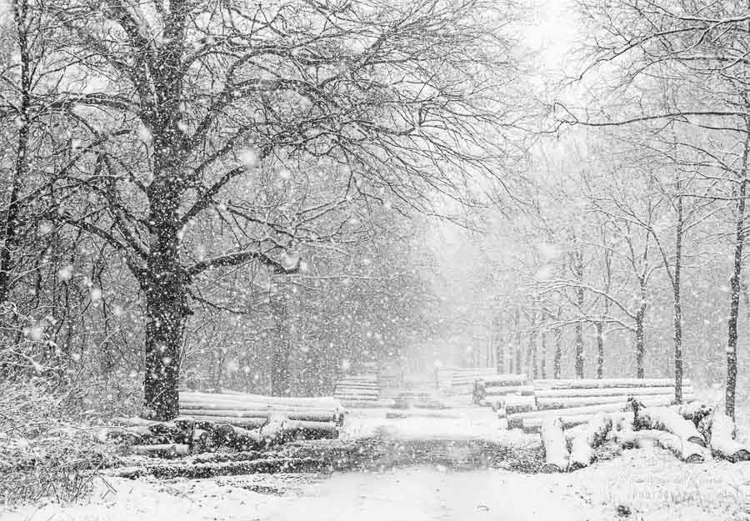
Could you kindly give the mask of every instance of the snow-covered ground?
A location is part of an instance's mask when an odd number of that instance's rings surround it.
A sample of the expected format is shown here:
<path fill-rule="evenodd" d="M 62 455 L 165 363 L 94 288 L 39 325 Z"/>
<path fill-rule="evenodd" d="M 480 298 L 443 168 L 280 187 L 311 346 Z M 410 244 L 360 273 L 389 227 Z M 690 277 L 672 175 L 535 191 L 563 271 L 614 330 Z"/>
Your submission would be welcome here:
<path fill-rule="evenodd" d="M 741 521 L 750 517 L 750 465 L 713 462 L 700 465 L 684 465 L 665 451 L 630 451 L 617 458 L 571 474 L 522 474 L 500 470 L 451 471 L 438 467 L 416 467 L 378 472 L 334 474 L 330 476 L 262 475 L 202 480 L 178 480 L 169 482 L 110 480 L 111 490 L 102 483 L 97 488 L 97 494 L 90 504 L 64 507 L 51 505 L 41 508 L 26 507 L 0 516 L 3 521 L 166 521 L 170 520 L 207 521 L 211 520 L 316 521 L 472 521 L 477 520 L 528 521 L 607 521 L 623 518 L 651 521 Z"/>
<path fill-rule="evenodd" d="M 566 474 L 526 474 L 497 469 L 458 471 L 435 465 L 422 465 L 369 472 L 342 472 L 329 475 L 307 474 L 262 474 L 194 480 L 179 479 L 166 481 L 111 479 L 97 483 L 96 492 L 89 503 L 81 505 L 26 506 L 12 512 L 0 513 L 1 521 L 182 521 L 235 520 L 292 521 L 451 521 L 497 520 L 508 521 L 606 521 L 622 519 L 645 521 L 746 521 L 750 519 L 750 464 L 716 461 L 691 465 L 682 463 L 665 450 L 629 450 L 611 460 L 600 462 L 589 468 Z M 498 429 L 497 420 L 487 409 L 416 411 L 409 418 L 386 418 L 386 410 L 353 411 L 342 436 L 349 439 L 366 438 L 376 435 L 393 440 L 482 440 L 523 447 L 534 441 L 530 436 Z"/>

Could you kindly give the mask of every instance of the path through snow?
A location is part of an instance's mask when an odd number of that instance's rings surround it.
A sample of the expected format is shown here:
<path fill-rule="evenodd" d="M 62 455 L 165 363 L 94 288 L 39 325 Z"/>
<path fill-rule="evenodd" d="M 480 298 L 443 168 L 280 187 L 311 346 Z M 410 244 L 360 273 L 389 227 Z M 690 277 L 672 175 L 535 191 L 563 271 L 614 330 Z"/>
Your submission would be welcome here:
<path fill-rule="evenodd" d="M 495 470 L 483 470 L 459 472 L 427 467 L 417 467 L 382 472 L 333 474 L 329 479 L 315 479 L 311 482 L 274 483 L 261 485 L 256 477 L 223 478 L 219 480 L 178 481 L 169 483 L 117 480 L 111 482 L 117 491 L 86 505 L 62 507 L 52 505 L 39 509 L 26 508 L 0 516 L 3 521 L 206 521 L 210 520 L 257 521 L 413 521 L 482 521 L 486 520 L 519 521 L 572 521 L 600 519 L 591 509 L 571 495 L 553 491 L 543 485 L 542 476 L 530 476 Z M 285 495 L 258 493 L 251 490 L 276 491 L 278 486 L 286 491 Z"/>

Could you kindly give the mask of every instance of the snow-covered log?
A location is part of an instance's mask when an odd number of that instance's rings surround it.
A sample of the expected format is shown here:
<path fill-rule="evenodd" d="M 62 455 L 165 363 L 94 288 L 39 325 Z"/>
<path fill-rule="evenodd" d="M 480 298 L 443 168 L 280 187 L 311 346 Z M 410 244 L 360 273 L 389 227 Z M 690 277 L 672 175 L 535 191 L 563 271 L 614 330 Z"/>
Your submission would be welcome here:
<path fill-rule="evenodd" d="M 535 395 L 538 399 L 557 398 L 617 396 L 627 396 L 634 395 L 638 396 L 659 395 L 669 395 L 674 396 L 674 387 L 669 386 L 641 387 L 627 386 L 629 387 L 608 387 L 586 388 L 551 389 L 543 387 L 537 387 L 535 391 Z M 684 387 L 684 394 L 692 394 L 692 387 Z"/>
<path fill-rule="evenodd" d="M 706 442 L 692 422 L 683 418 L 678 412 L 673 409 L 666 407 L 634 407 L 635 414 L 634 427 L 638 430 L 659 430 L 666 431 L 675 435 L 682 440 L 704 447 L 706 446 Z"/>
<path fill-rule="evenodd" d="M 534 396 L 507 396 L 498 401 L 493 407 L 497 410 L 503 409 L 507 415 L 536 411 L 536 402 Z"/>
<path fill-rule="evenodd" d="M 569 469 L 574 470 L 588 466 L 591 464 L 594 458 L 594 449 L 604 441 L 609 431 L 611 430 L 613 421 L 611 416 L 603 413 L 600 413 L 591 418 L 588 423 L 584 424 L 577 428 L 570 444 L 570 450 Z"/>
<path fill-rule="evenodd" d="M 569 454 L 561 420 L 556 417 L 550 417 L 545 420 L 541 427 L 541 436 L 545 454 L 545 462 L 543 470 L 560 472 L 565 471 L 568 467 L 570 454 Z"/>
<path fill-rule="evenodd" d="M 524 374 L 497 374 L 499 375 L 485 376 L 480 378 L 477 380 L 487 388 L 493 387 L 522 386 L 529 382 L 529 378 Z"/>
<path fill-rule="evenodd" d="M 630 378 L 611 378 L 609 379 L 575 379 L 557 380 L 553 379 L 541 380 L 535 380 L 534 385 L 537 390 L 572 389 L 586 389 L 605 388 L 628 387 L 669 387 L 673 386 L 673 380 L 664 378 L 652 378 L 648 379 Z M 691 383 L 687 379 L 683 381 L 685 387 Z"/>
<path fill-rule="evenodd" d="M 509 424 L 508 428 L 523 428 L 526 420 L 533 419 L 543 420 L 547 416 L 555 416 L 562 417 L 564 421 L 570 418 L 585 418 L 577 423 L 583 423 L 599 412 L 620 412 L 626 410 L 629 405 L 625 396 L 621 402 L 602 404 L 559 410 L 541 410 L 511 414 L 508 415 Z M 672 404 L 672 398 L 660 397 L 644 397 L 640 402 L 649 406 L 664 406 Z M 535 423 L 530 421 L 529 426 Z M 541 421 L 537 423 L 541 425 Z"/>
<path fill-rule="evenodd" d="M 135 454 L 163 458 L 175 458 L 189 455 L 190 451 L 190 447 L 186 444 L 160 444 L 158 445 L 135 445 L 131 447 L 131 451 Z"/>
<path fill-rule="evenodd" d="M 632 396 L 639 399 L 657 400 L 667 404 L 672 402 L 674 398 L 673 393 L 650 395 L 642 395 L 639 390 L 633 389 L 632 395 L 577 397 L 560 397 L 536 398 L 536 402 L 538 410 L 566 409 L 596 405 L 600 404 L 623 403 L 627 400 L 628 396 Z"/>
<path fill-rule="evenodd" d="M 700 463 L 705 461 L 709 456 L 707 450 L 702 446 L 691 442 L 674 434 L 660 430 L 650 429 L 652 430 L 640 430 L 634 432 L 636 446 L 642 448 L 650 446 L 655 444 L 662 448 L 669 450 L 676 456 L 686 463 Z"/>
<path fill-rule="evenodd" d="M 338 421 L 339 417 L 338 413 L 328 410 L 312 409 L 308 411 L 302 410 L 290 410 L 283 408 L 251 409 L 205 408 L 195 408 L 188 406 L 183 406 L 180 413 L 184 416 L 219 417 L 254 418 L 266 419 L 269 415 L 280 414 L 292 419 L 307 421 L 330 422 L 334 422 Z"/>
<path fill-rule="evenodd" d="M 340 402 L 336 399 L 331 397 L 277 397 L 249 394 L 231 394 L 211 393 L 189 392 L 180 392 L 180 399 L 181 403 L 213 403 L 224 402 L 244 404 L 253 404 L 282 405 L 288 407 L 298 406 L 299 407 L 329 409 L 341 408 Z"/>
<path fill-rule="evenodd" d="M 280 417 L 285 418 L 284 424 L 286 427 L 285 437 L 290 439 L 294 438 L 305 439 L 330 439 L 338 437 L 339 429 L 335 423 L 331 422 L 315 422 L 296 420 L 291 420 L 282 416 L 277 416 L 276 418 Z M 247 418 L 225 417 L 214 417 L 210 416 L 200 417 L 194 417 L 196 422 L 212 422 L 222 424 L 228 424 L 233 426 L 251 430 L 259 429 L 265 426 L 269 423 L 269 418 Z M 267 433 L 271 427 L 266 427 Z M 274 421 L 275 425 L 279 421 Z"/>
<path fill-rule="evenodd" d="M 482 389 L 481 393 L 485 398 L 494 397 L 500 397 L 508 395 L 516 395 L 531 396 L 535 395 L 535 388 L 531 385 L 518 385 L 502 387 L 490 387 L 486 388 L 478 386 L 476 386 Z"/>
<path fill-rule="evenodd" d="M 738 442 L 734 439 L 735 435 L 735 425 L 731 418 L 718 411 L 715 411 L 710 418 L 710 447 L 713 454 L 719 457 L 733 462 L 750 460 L 750 449 L 746 446 Z"/>

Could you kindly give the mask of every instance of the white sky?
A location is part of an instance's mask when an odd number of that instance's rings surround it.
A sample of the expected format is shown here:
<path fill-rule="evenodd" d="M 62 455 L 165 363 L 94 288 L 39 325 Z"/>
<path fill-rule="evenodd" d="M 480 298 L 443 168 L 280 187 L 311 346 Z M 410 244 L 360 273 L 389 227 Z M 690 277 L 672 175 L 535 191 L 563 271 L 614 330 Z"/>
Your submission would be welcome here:
<path fill-rule="evenodd" d="M 527 45 L 533 50 L 539 52 L 538 65 L 541 70 L 548 70 L 552 72 L 559 72 L 563 70 L 566 64 L 570 66 L 571 53 L 579 32 L 579 25 L 574 5 L 572 0 L 529 0 L 530 10 L 528 23 L 523 32 Z"/>

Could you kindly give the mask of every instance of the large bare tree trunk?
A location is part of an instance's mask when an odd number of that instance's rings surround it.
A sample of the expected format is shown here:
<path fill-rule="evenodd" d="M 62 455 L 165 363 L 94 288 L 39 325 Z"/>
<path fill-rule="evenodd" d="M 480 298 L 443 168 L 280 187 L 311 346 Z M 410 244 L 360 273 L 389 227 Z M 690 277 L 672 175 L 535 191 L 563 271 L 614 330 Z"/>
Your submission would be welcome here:
<path fill-rule="evenodd" d="M 186 319 L 190 312 L 188 305 L 188 292 L 190 277 L 180 261 L 179 240 L 181 225 L 179 211 L 181 202 L 192 181 L 185 175 L 184 166 L 188 153 L 186 139 L 181 129 L 179 104 L 182 100 L 182 74 L 187 6 L 181 0 L 170 3 L 171 14 L 163 32 L 165 44 L 160 54 L 161 62 L 159 67 L 152 67 L 155 112 L 144 116 L 153 137 L 154 156 L 153 161 L 153 179 L 147 190 L 150 211 L 148 219 L 150 235 L 148 256 L 144 273 L 136 273 L 146 294 L 147 314 L 145 360 L 146 359 L 144 391 L 145 407 L 159 420 L 173 419 L 179 412 L 178 379 L 182 343 Z"/>

